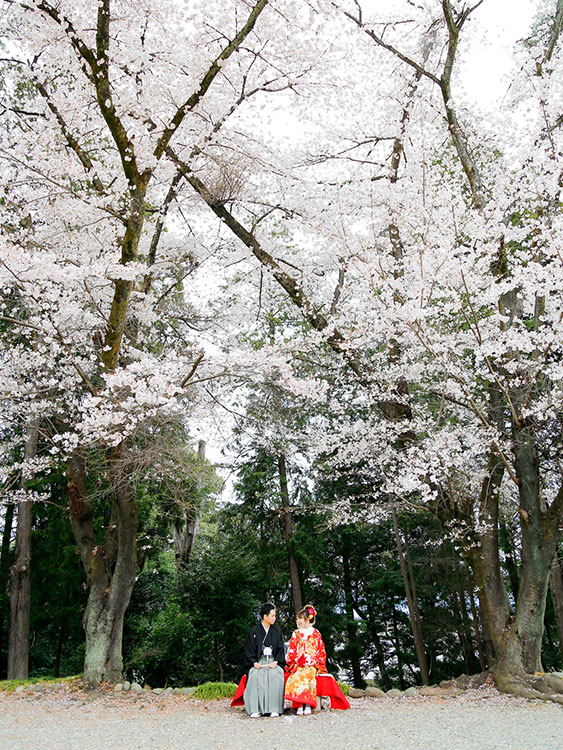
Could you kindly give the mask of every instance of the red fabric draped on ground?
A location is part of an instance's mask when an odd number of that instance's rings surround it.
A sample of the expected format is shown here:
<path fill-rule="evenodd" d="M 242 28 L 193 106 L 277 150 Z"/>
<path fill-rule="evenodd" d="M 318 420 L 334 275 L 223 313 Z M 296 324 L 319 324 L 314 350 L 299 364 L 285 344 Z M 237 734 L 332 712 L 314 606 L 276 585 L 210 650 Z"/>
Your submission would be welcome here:
<path fill-rule="evenodd" d="M 330 697 L 331 702 L 330 707 L 333 709 L 339 709 L 344 710 L 349 708 L 350 704 L 332 675 L 326 674 L 321 674 L 316 676 L 317 692 L 317 696 Z M 231 703 L 231 707 L 240 706 L 244 706 L 243 696 L 246 684 L 246 674 L 241 679 L 234 697 Z"/>

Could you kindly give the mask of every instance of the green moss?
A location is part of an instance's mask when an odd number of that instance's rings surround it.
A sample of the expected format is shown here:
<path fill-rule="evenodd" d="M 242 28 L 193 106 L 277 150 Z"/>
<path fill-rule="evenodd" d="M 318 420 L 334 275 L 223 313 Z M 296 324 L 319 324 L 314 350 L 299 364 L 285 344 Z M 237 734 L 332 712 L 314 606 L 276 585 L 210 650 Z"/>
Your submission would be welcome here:
<path fill-rule="evenodd" d="M 232 698 L 236 691 L 237 685 L 233 683 L 207 682 L 198 686 L 194 692 L 192 697 L 204 700 L 209 700 L 227 698 Z"/>
<path fill-rule="evenodd" d="M 44 684 L 52 684 L 69 683 L 81 678 L 79 676 L 71 676 L 60 678 L 52 677 L 34 677 L 26 679 L 17 679 L 0 681 L 0 691 L 9 692 L 14 692 L 18 686 L 28 686 L 39 683 Z"/>

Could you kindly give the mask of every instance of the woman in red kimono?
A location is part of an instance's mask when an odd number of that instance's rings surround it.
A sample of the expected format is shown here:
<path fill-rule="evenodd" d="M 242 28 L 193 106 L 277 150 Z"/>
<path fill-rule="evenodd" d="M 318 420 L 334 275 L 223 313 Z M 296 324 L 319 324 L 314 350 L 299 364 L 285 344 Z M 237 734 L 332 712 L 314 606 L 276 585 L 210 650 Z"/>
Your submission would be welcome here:
<path fill-rule="evenodd" d="M 297 715 L 311 714 L 311 709 L 317 707 L 316 673 L 327 673 L 326 664 L 326 653 L 320 632 L 314 626 L 316 612 L 313 606 L 309 604 L 297 613 L 296 620 L 298 628 L 292 634 L 286 659 L 286 671 L 289 675 L 285 687 L 285 699 L 293 702 L 293 707 L 297 707 Z"/>

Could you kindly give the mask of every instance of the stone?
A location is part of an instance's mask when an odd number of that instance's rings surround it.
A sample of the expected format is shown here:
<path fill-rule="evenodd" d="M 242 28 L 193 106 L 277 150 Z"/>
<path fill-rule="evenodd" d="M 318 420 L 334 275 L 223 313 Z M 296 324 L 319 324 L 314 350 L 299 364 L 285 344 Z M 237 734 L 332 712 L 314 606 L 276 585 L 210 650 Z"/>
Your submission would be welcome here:
<path fill-rule="evenodd" d="M 563 672 L 551 672 L 550 674 L 555 677 L 562 679 L 563 679 Z"/>
<path fill-rule="evenodd" d="M 130 692 L 134 693 L 139 694 L 143 692 L 143 689 L 138 683 L 134 682 L 130 685 Z"/>
<path fill-rule="evenodd" d="M 563 678 L 559 677 L 557 673 L 548 673 L 545 678 L 546 683 L 550 689 L 556 691 L 560 691 L 563 687 Z"/>
<path fill-rule="evenodd" d="M 38 692 L 42 691 L 46 689 L 46 685 L 39 683 L 35 683 L 31 685 L 30 685 L 27 690 L 29 692 Z"/>
<path fill-rule="evenodd" d="M 386 695 L 384 691 L 376 687 L 367 687 L 365 691 L 365 697 L 376 698 L 382 698 Z"/>
<path fill-rule="evenodd" d="M 176 687 L 172 689 L 172 695 L 178 695 L 180 691 L 180 689 Z"/>
<path fill-rule="evenodd" d="M 126 680 L 123 684 L 123 691 L 125 692 L 129 691 L 131 687 L 131 683 L 130 682 Z"/>
<path fill-rule="evenodd" d="M 392 689 L 388 691 L 387 690 L 386 694 L 388 697 L 395 698 L 400 696 L 403 695 L 402 691 L 398 689 Z"/>
<path fill-rule="evenodd" d="M 162 688 L 154 688 L 152 691 L 154 694 L 159 695 L 163 693 L 164 692 Z"/>
<path fill-rule="evenodd" d="M 440 688 L 428 686 L 424 686 L 418 691 L 420 695 L 427 696 L 436 696 L 442 694 Z"/>
<path fill-rule="evenodd" d="M 118 693 L 123 691 L 123 684 L 121 683 L 117 683 L 114 687 L 113 692 Z"/>
<path fill-rule="evenodd" d="M 171 687 L 169 687 L 164 690 L 164 694 L 167 696 L 172 694 L 173 690 L 173 688 Z"/>
<path fill-rule="evenodd" d="M 15 691 L 16 693 L 20 693 L 26 690 L 26 686 L 24 685 L 21 685 L 17 686 Z"/>
<path fill-rule="evenodd" d="M 192 695 L 195 691 L 197 687 L 184 687 L 179 689 L 179 693 L 182 695 L 186 695 L 188 696 Z"/>
<path fill-rule="evenodd" d="M 97 690 L 91 690 L 84 694 L 84 696 L 83 701 L 86 703 L 90 703 L 96 700 L 100 697 L 100 692 Z"/>
<path fill-rule="evenodd" d="M 470 688 L 475 689 L 480 687 L 484 685 L 489 680 L 490 674 L 487 670 L 486 672 L 478 673 L 471 676 L 469 686 Z"/>
<path fill-rule="evenodd" d="M 403 695 L 407 697 L 415 697 L 419 694 L 417 688 L 413 687 L 410 687 L 404 691 Z"/>
<path fill-rule="evenodd" d="M 468 688 L 471 682 L 472 678 L 471 676 L 464 674 L 462 674 L 455 679 L 455 684 L 459 687 L 464 688 Z"/>
<path fill-rule="evenodd" d="M 355 688 L 350 688 L 349 695 L 349 697 L 354 698 L 360 698 L 364 697 L 365 691 L 361 689 Z"/>

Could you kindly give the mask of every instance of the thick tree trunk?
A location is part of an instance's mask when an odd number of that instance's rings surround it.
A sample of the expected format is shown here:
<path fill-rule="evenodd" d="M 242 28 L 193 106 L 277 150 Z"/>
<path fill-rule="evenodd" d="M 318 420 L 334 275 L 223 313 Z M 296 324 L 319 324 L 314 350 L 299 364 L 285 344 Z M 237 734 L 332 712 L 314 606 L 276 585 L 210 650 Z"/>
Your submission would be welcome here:
<path fill-rule="evenodd" d="M 97 685 L 103 681 L 114 683 L 122 679 L 122 640 L 124 615 L 129 602 L 135 579 L 136 567 L 136 535 L 138 523 L 137 509 L 128 476 L 122 471 L 120 458 L 123 447 L 119 446 L 107 453 L 113 494 L 111 518 L 102 544 L 97 544 L 94 529 L 94 512 L 87 495 L 85 458 L 83 450 L 77 449 L 69 459 L 67 467 L 71 522 L 86 574 L 89 594 L 83 618 L 86 646 L 84 669 L 84 680 L 90 684 Z"/>
<path fill-rule="evenodd" d="M 18 504 L 17 523 L 14 562 L 10 569 L 10 624 L 7 675 L 8 679 L 24 679 L 28 678 L 29 662 L 29 632 L 30 610 L 32 501 L 23 494 Z M 37 419 L 28 424 L 24 454 L 24 461 L 34 458 L 37 454 L 39 423 Z M 21 488 L 24 492 L 28 478 L 25 473 L 29 470 L 24 466 L 21 482 Z"/>
<path fill-rule="evenodd" d="M 469 573 L 467 579 L 467 589 L 469 597 L 471 611 L 472 615 L 473 625 L 479 658 L 481 670 L 483 673 L 485 671 L 486 667 L 481 641 L 481 637 L 480 620 L 475 603 L 473 592 L 473 586 Z"/>
<path fill-rule="evenodd" d="M 278 468 L 280 484 L 280 492 L 282 501 L 284 522 L 284 536 L 287 549 L 288 563 L 294 608 L 296 613 L 303 608 L 303 604 L 302 595 L 298 567 L 293 546 L 293 536 L 292 519 L 288 488 L 287 471 L 286 463 L 284 455 L 278 455 Z"/>
<path fill-rule="evenodd" d="M 563 657 L 563 574 L 561 562 L 557 553 L 556 553 L 553 559 L 550 571 L 550 588 L 553 605 L 554 610 L 560 650 Z"/>
<path fill-rule="evenodd" d="M 194 543 L 198 532 L 202 517 L 203 505 L 199 498 L 199 492 L 201 488 L 201 479 L 197 479 L 197 483 L 196 498 L 193 504 L 186 508 L 185 516 L 181 523 L 173 528 L 173 536 L 176 566 L 178 571 L 187 566 L 189 563 Z M 205 458 L 206 445 L 205 441 L 201 440 L 198 443 L 198 458 L 201 464 Z"/>
<path fill-rule="evenodd" d="M 541 660 L 541 648 L 546 599 L 550 568 L 557 544 L 557 513 L 551 515 L 542 507 L 541 490 L 534 440 L 531 428 L 522 421 L 514 424 L 512 433 L 516 475 L 519 481 L 520 521 L 522 545 L 520 577 L 515 610 L 511 607 L 502 573 L 499 554 L 498 491 L 500 485 L 499 464 L 495 466 L 494 451 L 491 451 L 488 476 L 484 480 L 481 501 L 484 522 L 487 528 L 480 539 L 480 548 L 473 551 L 472 559 L 474 572 L 479 593 L 484 625 L 494 650 L 493 670 L 498 688 L 523 695 L 533 695 L 530 676 L 542 671 Z"/>
<path fill-rule="evenodd" d="M 509 581 L 513 599 L 515 603 L 518 597 L 519 583 L 519 576 L 518 567 L 515 558 L 515 551 L 507 525 L 501 522 L 499 525 L 499 544 L 504 554 L 506 568 L 508 572 Z"/>

